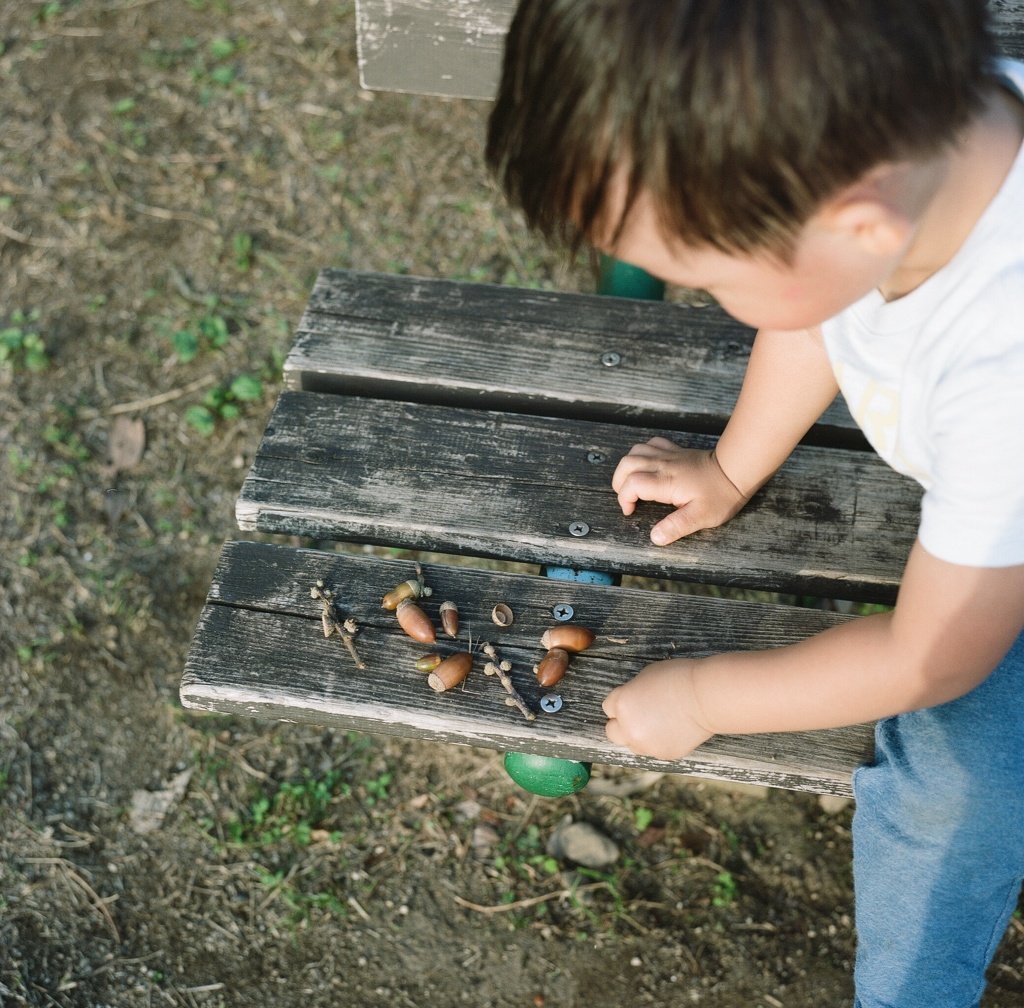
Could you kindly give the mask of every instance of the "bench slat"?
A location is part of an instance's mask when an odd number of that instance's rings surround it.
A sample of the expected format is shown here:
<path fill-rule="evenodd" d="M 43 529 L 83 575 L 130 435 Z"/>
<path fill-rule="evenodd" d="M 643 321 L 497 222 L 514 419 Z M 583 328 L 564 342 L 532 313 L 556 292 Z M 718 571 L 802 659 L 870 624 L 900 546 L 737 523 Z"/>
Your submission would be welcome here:
<path fill-rule="evenodd" d="M 482 674 L 482 657 L 463 686 L 442 695 L 434 694 L 413 667 L 416 658 L 431 648 L 410 640 L 379 605 L 383 592 L 414 573 L 411 563 L 246 542 L 226 544 L 195 635 L 181 687 L 182 702 L 190 708 L 330 725 L 505 750 L 519 750 L 627 766 L 697 774 L 828 793 L 849 794 L 851 769 L 872 755 L 871 726 L 814 732 L 713 738 L 687 760 L 670 763 L 639 757 L 606 741 L 601 703 L 609 689 L 628 680 L 648 662 L 667 657 L 776 646 L 799 640 L 845 619 L 834 614 L 774 605 L 551 581 L 545 578 L 435 565 L 425 568 L 434 596 L 423 605 L 434 618 L 440 601 L 451 598 L 460 607 L 462 644 L 440 639 L 437 651 L 465 650 L 465 636 L 490 639 L 513 664 L 512 680 L 534 711 L 543 692 L 530 670 L 543 654 L 539 636 L 554 623 L 550 608 L 559 602 L 574 605 L 576 621 L 598 633 L 594 647 L 576 657 L 557 690 L 566 703 L 557 715 L 540 714 L 532 723 L 506 706 L 500 684 Z M 355 642 L 367 669 L 358 671 L 340 640 L 323 638 L 319 606 L 308 590 L 319 578 L 336 590 L 341 612 L 355 617 L 361 628 Z M 502 600 L 516 613 L 513 626 L 499 630 L 488 619 L 492 606 Z"/>
<path fill-rule="evenodd" d="M 715 306 L 702 307 L 570 293 L 539 292 L 521 288 L 330 269 L 320 273 L 283 370 L 288 388 L 616 422 L 704 433 L 720 433 L 733 409 L 749 356 L 753 333 Z M 840 396 L 806 440 L 811 443 L 867 447 Z M 618 353 L 622 362 L 615 366 L 601 364 L 605 352 Z"/>
<path fill-rule="evenodd" d="M 610 484 L 616 462 L 636 440 L 667 432 L 557 419 L 287 391 L 280 396 L 237 503 L 237 523 L 243 529 L 498 557 L 525 562 L 698 581 L 838 598 L 892 602 L 915 532 L 920 488 L 869 454 L 802 446 L 738 517 L 719 529 L 698 533 L 663 549 L 649 543 L 650 526 L 668 510 L 665 506 L 642 503 L 631 517 L 623 518 Z M 675 434 L 676 441 L 709 448 L 711 439 Z M 585 536 L 570 534 L 570 525 L 580 520 L 590 527 Z M 591 452 L 601 452 L 603 462 L 587 461 Z"/>
<path fill-rule="evenodd" d="M 514 0 L 490 0 L 468 3 L 464 0 L 357 0 L 357 25 L 361 84 L 367 88 L 449 96 L 491 99 L 496 91 L 505 36 L 516 5 Z M 1024 57 L 1024 7 L 1019 0 L 992 0 L 994 27 L 1007 55 Z"/>

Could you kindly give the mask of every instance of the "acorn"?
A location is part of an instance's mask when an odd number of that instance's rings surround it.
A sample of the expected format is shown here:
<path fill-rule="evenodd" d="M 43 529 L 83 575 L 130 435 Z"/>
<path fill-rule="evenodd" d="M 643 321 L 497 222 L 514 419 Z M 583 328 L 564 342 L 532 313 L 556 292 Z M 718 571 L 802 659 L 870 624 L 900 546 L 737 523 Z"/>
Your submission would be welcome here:
<path fill-rule="evenodd" d="M 423 643 L 433 643 L 436 639 L 436 631 L 429 617 L 417 604 L 407 597 L 397 604 L 396 615 L 399 624 L 409 636 Z"/>
<path fill-rule="evenodd" d="M 391 611 L 395 611 L 402 600 L 409 599 L 415 599 L 431 595 L 431 590 L 425 587 L 420 580 L 410 579 L 400 584 L 386 594 L 382 601 L 382 608 Z"/>
<path fill-rule="evenodd" d="M 569 663 L 569 653 L 561 648 L 554 648 L 549 650 L 543 660 L 534 668 L 539 684 L 546 689 L 558 683 L 564 675 Z"/>
<path fill-rule="evenodd" d="M 427 681 L 429 686 L 437 692 L 443 692 L 453 687 L 464 680 L 470 672 L 472 665 L 472 653 L 464 652 L 445 658 L 430 674 Z"/>
<path fill-rule="evenodd" d="M 594 642 L 595 636 L 593 632 L 582 626 L 570 624 L 561 624 L 547 630 L 541 637 L 541 645 L 548 649 L 561 649 L 572 653 L 576 653 L 586 649 Z"/>
<path fill-rule="evenodd" d="M 440 603 L 439 612 L 443 630 L 449 637 L 454 638 L 458 637 L 459 625 L 459 616 L 457 606 L 451 600 Z"/>
<path fill-rule="evenodd" d="M 415 667 L 419 672 L 428 673 L 436 669 L 442 660 L 442 656 L 438 654 L 434 653 L 423 656 L 417 660 Z"/>
<path fill-rule="evenodd" d="M 491 615 L 492 622 L 501 627 L 508 627 L 514 622 L 514 615 L 510 607 L 502 602 L 493 607 Z"/>

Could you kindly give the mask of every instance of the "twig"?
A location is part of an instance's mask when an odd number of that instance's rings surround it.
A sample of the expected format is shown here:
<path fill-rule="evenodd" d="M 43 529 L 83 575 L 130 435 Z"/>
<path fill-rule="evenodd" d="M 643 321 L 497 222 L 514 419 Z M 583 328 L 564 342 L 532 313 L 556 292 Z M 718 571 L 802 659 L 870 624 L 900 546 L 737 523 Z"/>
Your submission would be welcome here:
<path fill-rule="evenodd" d="M 25 862 L 43 864 L 53 864 L 59 866 L 67 879 L 76 884 L 86 893 L 93 902 L 95 909 L 100 911 L 110 929 L 116 943 L 120 946 L 121 940 L 118 930 L 104 900 L 94 890 L 85 879 L 75 872 L 68 861 L 63 858 L 45 857 L 47 858 L 25 858 Z"/>
<path fill-rule="evenodd" d="M 9 239 L 18 243 L 44 249 L 67 248 L 67 243 L 62 241 L 50 239 L 34 239 L 1 223 L 0 224 L 0 234 Z"/>
<path fill-rule="evenodd" d="M 483 653 L 493 660 L 485 664 L 483 671 L 487 675 L 496 675 L 509 696 L 508 705 L 517 707 L 528 721 L 536 720 L 536 715 L 532 712 L 514 686 L 508 673 L 512 665 L 508 662 L 499 662 L 496 650 L 492 644 L 485 642 L 482 646 Z"/>
<path fill-rule="evenodd" d="M 116 405 L 106 410 L 105 415 L 113 415 L 137 411 L 172 401 L 197 390 L 216 381 L 216 376 L 208 375 L 183 387 L 146 398 Z"/>
<path fill-rule="evenodd" d="M 358 668 L 363 671 L 366 666 L 359 656 L 354 645 L 354 637 L 358 630 L 355 620 L 351 618 L 346 619 L 344 624 L 339 623 L 334 606 L 334 592 L 325 588 L 323 580 L 318 580 L 315 586 L 310 589 L 311 597 L 321 602 L 323 608 L 321 618 L 324 635 L 327 639 L 334 634 L 340 636 Z"/>
<path fill-rule="evenodd" d="M 567 898 L 572 896 L 576 893 L 601 888 L 608 888 L 608 882 L 597 882 L 568 889 L 557 890 L 540 896 L 504 904 L 485 906 L 470 902 L 457 895 L 453 896 L 454 901 L 459 905 L 477 912 L 488 914 L 497 913 L 526 908 L 557 898 Z"/>

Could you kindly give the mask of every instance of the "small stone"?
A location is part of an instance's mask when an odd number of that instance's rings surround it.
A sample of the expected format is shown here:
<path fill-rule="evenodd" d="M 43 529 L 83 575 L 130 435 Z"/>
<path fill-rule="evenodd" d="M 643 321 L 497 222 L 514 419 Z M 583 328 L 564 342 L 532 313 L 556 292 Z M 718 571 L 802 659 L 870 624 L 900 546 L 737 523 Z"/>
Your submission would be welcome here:
<path fill-rule="evenodd" d="M 488 825 L 482 825 L 474 828 L 470 837 L 470 845 L 474 852 L 479 855 L 486 855 L 497 845 L 500 840 L 500 836 L 494 828 Z"/>
<path fill-rule="evenodd" d="M 848 797 L 838 795 L 824 794 L 819 796 L 819 805 L 824 812 L 829 815 L 836 815 L 848 806 L 853 800 Z"/>
<path fill-rule="evenodd" d="M 588 868 L 597 869 L 610 865 L 618 859 L 620 851 L 618 846 L 615 842 L 588 823 L 582 822 L 573 823 L 567 816 L 550 836 L 547 843 L 548 853 L 557 858 L 571 861 Z"/>

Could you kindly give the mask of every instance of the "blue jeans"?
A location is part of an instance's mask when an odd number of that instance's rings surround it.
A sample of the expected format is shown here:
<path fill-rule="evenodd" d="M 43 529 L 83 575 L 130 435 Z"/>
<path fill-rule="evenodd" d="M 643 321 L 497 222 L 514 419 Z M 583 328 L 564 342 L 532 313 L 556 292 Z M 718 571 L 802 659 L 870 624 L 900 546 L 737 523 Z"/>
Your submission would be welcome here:
<path fill-rule="evenodd" d="M 855 972 L 856 1008 L 977 1008 L 985 985 L 985 973 L 1015 907 L 1024 875 L 1024 633 L 997 668 L 981 685 L 959 699 L 933 708 L 885 719 L 877 724 L 875 761 L 854 771 L 854 789 L 857 805 L 853 823 L 855 895 L 858 948 Z"/>

